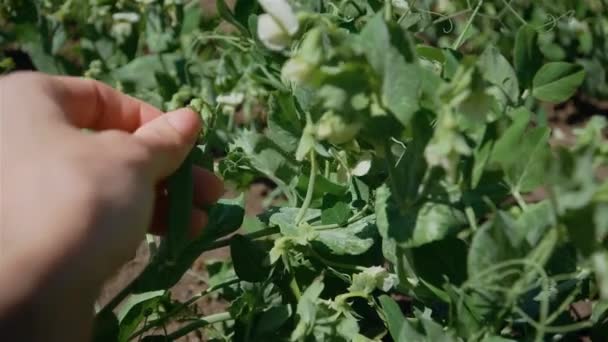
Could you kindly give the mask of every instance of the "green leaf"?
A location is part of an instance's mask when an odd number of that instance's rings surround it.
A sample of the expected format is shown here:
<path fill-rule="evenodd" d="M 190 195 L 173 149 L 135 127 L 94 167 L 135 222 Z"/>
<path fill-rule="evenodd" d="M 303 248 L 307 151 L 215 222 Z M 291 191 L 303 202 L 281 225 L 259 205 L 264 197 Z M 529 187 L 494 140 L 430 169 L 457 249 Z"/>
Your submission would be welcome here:
<path fill-rule="evenodd" d="M 502 90 L 512 103 L 517 103 L 518 101 L 520 90 L 516 74 L 511 65 L 504 56 L 502 56 L 497 48 L 493 46 L 489 46 L 479 58 L 478 65 L 484 79 Z"/>
<path fill-rule="evenodd" d="M 458 286 L 464 282 L 467 278 L 467 253 L 468 247 L 465 242 L 457 238 L 449 237 L 411 249 L 411 255 L 412 263 L 414 267 L 416 274 L 430 284 L 441 289 L 446 281 Z"/>
<path fill-rule="evenodd" d="M 416 330 L 408 320 L 406 320 L 397 303 L 391 298 L 383 294 L 379 299 L 385 318 L 390 334 L 394 341 L 424 341 L 425 337 Z"/>
<path fill-rule="evenodd" d="M 259 282 L 265 280 L 269 273 L 268 260 L 268 253 L 252 240 L 242 235 L 237 234 L 232 237 L 230 241 L 230 252 L 236 274 L 242 280 L 252 282 Z"/>
<path fill-rule="evenodd" d="M 237 0 L 235 4 L 234 11 L 234 17 L 239 23 L 245 27 L 249 27 L 249 19 L 251 15 L 255 14 L 255 10 L 257 7 L 257 1 L 253 0 Z M 251 31 L 254 32 L 256 31 Z"/>
<path fill-rule="evenodd" d="M 282 93 L 275 93 L 269 100 L 268 132 L 267 137 L 287 152 L 291 153 L 295 153 L 299 141 L 303 131 L 302 125 L 294 103 L 293 97 L 288 94 Z"/>
<path fill-rule="evenodd" d="M 318 235 L 316 236 L 315 241 L 319 242 L 331 250 L 334 255 L 358 255 L 366 252 L 374 243 L 373 237 L 376 229 L 372 222 L 372 218 L 368 217 L 352 223 L 345 227 L 317 231 Z"/>
<path fill-rule="evenodd" d="M 148 300 L 159 297 L 164 295 L 166 291 L 164 290 L 158 290 L 156 291 L 152 291 L 138 294 L 134 294 L 129 297 L 121 306 L 119 311 L 117 315 L 118 320 L 122 323 L 123 320 L 128 313 L 137 305 Z"/>
<path fill-rule="evenodd" d="M 528 25 L 523 25 L 517 32 L 515 40 L 515 44 L 513 53 L 514 57 L 514 64 L 521 89 L 526 89 L 531 86 L 533 77 L 542 66 L 543 56 L 538 46 L 538 33 L 534 28 Z"/>
<path fill-rule="evenodd" d="M 469 277 L 473 277 L 488 268 L 504 261 L 520 258 L 524 256 L 527 248 L 524 244 L 525 238 L 517 228 L 514 219 L 508 213 L 499 211 L 494 219 L 478 229 L 471 242 L 468 255 L 468 271 Z"/>
<path fill-rule="evenodd" d="M 544 65 L 535 75 L 533 81 L 533 88 L 532 92 L 533 96 L 540 100 L 550 102 L 563 102 L 570 98 L 585 79 L 585 69 L 580 65 L 563 62 L 553 62 Z"/>
<path fill-rule="evenodd" d="M 342 202 L 337 202 L 332 206 L 326 209 L 322 209 L 321 220 L 322 224 L 326 225 L 327 224 L 336 224 L 341 225 L 347 221 L 351 214 L 350 206 L 346 203 Z"/>
<path fill-rule="evenodd" d="M 366 24 L 360 35 L 360 41 L 363 46 L 367 59 L 382 81 L 381 92 L 383 101 L 387 107 L 403 125 L 407 125 L 414 114 L 419 108 L 418 99 L 422 83 L 421 76 L 421 70 L 417 64 L 415 48 L 407 32 L 396 24 L 385 22 L 380 12 Z"/>
<path fill-rule="evenodd" d="M 176 72 L 174 65 L 175 61 L 180 57 L 176 54 L 158 54 L 156 55 L 148 55 L 139 57 L 120 67 L 112 70 L 112 77 L 117 80 L 123 82 L 127 82 L 135 84 L 137 89 L 146 89 L 155 88 L 157 85 L 155 75 L 158 72 L 166 72 L 171 73 Z"/>
<path fill-rule="evenodd" d="M 529 121 L 531 114 L 526 108 L 518 108 L 510 115 L 516 119 L 512 124 L 496 142 L 490 162 L 492 164 L 498 164 L 505 173 L 505 180 L 513 192 L 525 192 L 533 190 L 544 182 L 544 178 L 546 174 L 545 164 L 550 152 L 548 142 L 550 134 L 550 128 L 541 126 L 528 129 Z"/>
<path fill-rule="evenodd" d="M 444 204 L 428 202 L 406 211 L 400 210 L 395 202 L 391 191 L 388 186 L 381 186 L 376 193 L 376 209 L 378 229 L 382 237 L 394 239 L 400 247 L 413 247 L 420 246 L 435 241 L 443 239 L 448 235 L 454 233 L 467 224 L 464 214 L 459 210 Z"/>
<path fill-rule="evenodd" d="M 304 292 L 298 302 L 296 311 L 298 318 L 298 323 L 291 336 L 291 340 L 294 341 L 299 340 L 307 335 L 313 328 L 316 320 L 318 304 L 317 303 L 320 295 L 324 288 L 324 285 L 320 279 L 316 279 Z"/>
<path fill-rule="evenodd" d="M 131 336 L 141 324 L 143 322 L 148 319 L 151 314 L 156 310 L 166 291 L 164 290 L 157 291 L 153 291 L 140 294 L 132 295 L 121 308 L 119 313 L 120 329 L 118 340 L 121 341 L 127 342 Z"/>
<path fill-rule="evenodd" d="M 284 324 L 290 318 L 292 314 L 292 310 L 291 306 L 287 305 L 278 305 L 270 308 L 261 313 L 260 317 L 256 324 L 255 333 L 257 335 L 272 334 Z"/>

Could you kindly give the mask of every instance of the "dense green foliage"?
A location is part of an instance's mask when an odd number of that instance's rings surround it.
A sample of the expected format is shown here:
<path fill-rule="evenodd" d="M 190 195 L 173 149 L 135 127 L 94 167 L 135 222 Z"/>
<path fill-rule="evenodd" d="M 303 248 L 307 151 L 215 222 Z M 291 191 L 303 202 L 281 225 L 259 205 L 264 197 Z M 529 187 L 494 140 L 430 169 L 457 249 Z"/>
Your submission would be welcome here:
<path fill-rule="evenodd" d="M 200 113 L 207 124 L 200 145 L 169 181 L 171 198 L 170 232 L 158 247 L 151 243 L 153 258 L 143 273 L 97 315 L 97 339 L 126 341 L 144 335 L 144 340 L 172 340 L 203 327 L 208 339 L 246 341 L 286 340 L 501 341 L 571 340 L 580 334 L 606 337 L 608 308 L 608 182 L 601 174 L 608 164 L 608 143 L 602 136 L 607 120 L 595 116 L 583 127 L 575 129 L 571 144 L 555 143 L 542 102 L 564 103 L 580 89 L 590 96 L 608 97 L 605 69 L 608 65 L 608 4 L 604 1 L 437 1 L 321 0 L 309 1 L 237 0 L 233 7 L 216 0 L 217 15 L 210 15 L 195 1 L 164 0 L 82 1 L 3 1 L 0 23 L 6 28 L 0 35 L 5 57 L 0 64 L 5 70 L 15 66 L 14 48 L 27 52 L 38 69 L 53 73 L 82 75 L 105 82 L 167 110 L 189 105 Z M 215 155 L 215 171 L 243 192 L 255 180 L 266 179 L 276 185 L 261 216 L 244 218 L 242 197 L 211 207 L 209 225 L 194 242 L 185 238 L 191 191 L 191 163 L 209 166 Z M 170 298 L 169 291 L 202 252 L 230 245 L 231 260 L 208 265 L 208 290 L 181 304 Z M 228 311 L 201 317 L 193 307 L 196 300 L 210 294 L 230 302 Z M 581 320 L 567 312 L 572 302 L 591 301 L 592 315 Z M 166 332 L 161 328 L 171 321 L 183 322 L 182 329 Z M 226 237 L 242 226 L 242 233 Z"/>

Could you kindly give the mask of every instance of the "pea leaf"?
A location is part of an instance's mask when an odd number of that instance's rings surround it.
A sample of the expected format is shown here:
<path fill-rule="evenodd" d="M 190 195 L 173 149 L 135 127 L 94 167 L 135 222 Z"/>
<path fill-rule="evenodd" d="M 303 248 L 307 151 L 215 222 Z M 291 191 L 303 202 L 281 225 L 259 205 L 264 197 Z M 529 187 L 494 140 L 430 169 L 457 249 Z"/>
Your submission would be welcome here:
<path fill-rule="evenodd" d="M 533 81 L 533 88 L 532 92 L 533 96 L 540 100 L 550 102 L 561 102 L 565 101 L 572 96 L 585 79 L 585 69 L 580 65 L 563 62 L 553 62 L 544 65 L 535 75 Z"/>
<path fill-rule="evenodd" d="M 306 289 L 298 302 L 296 312 L 298 318 L 298 322 L 291 336 L 291 341 L 298 340 L 307 335 L 309 331 L 313 329 L 317 315 L 317 302 L 320 295 L 324 288 L 324 285 L 318 278 Z"/>
<path fill-rule="evenodd" d="M 268 275 L 269 270 L 268 263 L 268 254 L 257 244 L 252 240 L 242 235 L 237 234 L 230 239 L 230 252 L 236 274 L 240 279 L 251 282 L 259 282 L 265 280 Z"/>
<path fill-rule="evenodd" d="M 398 305 L 393 299 L 385 295 L 383 295 L 378 298 L 382 307 L 389 330 L 390 334 L 394 341 L 424 341 L 426 337 L 419 333 L 407 319 L 405 318 Z"/>
<path fill-rule="evenodd" d="M 499 165 L 505 173 L 505 180 L 513 192 L 525 192 L 530 191 L 542 184 L 545 173 L 545 165 L 546 159 L 549 155 L 549 147 L 548 142 L 550 131 L 548 127 L 541 126 L 528 129 L 529 121 L 531 114 L 526 108 L 519 108 L 510 115 L 515 118 L 512 124 L 496 142 L 495 144 L 490 163 Z"/>
<path fill-rule="evenodd" d="M 528 25 L 523 25 L 517 32 L 515 40 L 515 44 L 513 53 L 514 57 L 514 65 L 521 88 L 526 89 L 531 86 L 533 77 L 542 66 L 543 56 L 538 46 L 538 33 L 534 28 Z"/>
<path fill-rule="evenodd" d="M 381 186 L 376 193 L 376 209 L 378 229 L 382 237 L 394 239 L 400 247 L 414 247 L 419 246 L 442 239 L 466 225 L 466 220 L 463 213 L 459 210 L 443 204 L 429 202 L 406 211 L 400 210 L 395 201 L 391 191 L 388 186 Z"/>
<path fill-rule="evenodd" d="M 344 202 L 337 202 L 332 206 L 326 209 L 322 210 L 321 219 L 322 224 L 337 224 L 341 225 L 347 221 L 351 214 L 351 210 L 349 205 Z"/>
<path fill-rule="evenodd" d="M 281 93 L 277 93 L 272 96 L 269 101 L 269 109 L 268 126 L 269 130 L 267 134 L 267 137 L 287 152 L 291 153 L 295 152 L 302 134 L 303 128 L 292 97 L 287 94 Z"/>
<path fill-rule="evenodd" d="M 403 125 L 407 125 L 413 115 L 419 108 L 418 97 L 422 83 L 420 70 L 416 60 L 415 48 L 409 36 L 405 30 L 394 23 L 385 22 L 381 13 L 373 17 L 361 31 L 360 40 L 368 61 L 382 81 L 381 86 L 382 99 L 388 108 Z"/>
<path fill-rule="evenodd" d="M 517 103 L 520 91 L 517 77 L 513 68 L 503 55 L 499 52 L 497 48 L 493 46 L 490 46 L 484 50 L 478 61 L 478 66 L 484 79 L 494 85 L 501 89 L 512 103 Z"/>
<path fill-rule="evenodd" d="M 374 243 L 373 235 L 376 227 L 372 224 L 372 218 L 368 217 L 352 223 L 345 227 L 317 231 L 318 234 L 315 240 L 331 250 L 334 255 L 358 255 L 366 252 Z"/>
<path fill-rule="evenodd" d="M 155 291 L 132 295 L 121 308 L 118 316 L 120 323 L 120 331 L 118 341 L 127 341 L 140 325 L 143 322 L 151 315 L 158 306 L 162 299 L 162 296 L 167 292 L 163 290 Z"/>

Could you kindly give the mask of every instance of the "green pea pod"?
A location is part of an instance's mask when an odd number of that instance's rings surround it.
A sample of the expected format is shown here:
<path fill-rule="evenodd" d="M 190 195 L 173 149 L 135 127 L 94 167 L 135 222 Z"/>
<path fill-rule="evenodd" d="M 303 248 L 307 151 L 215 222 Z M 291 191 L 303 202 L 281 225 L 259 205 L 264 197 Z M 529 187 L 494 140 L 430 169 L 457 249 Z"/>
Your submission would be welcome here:
<path fill-rule="evenodd" d="M 175 173 L 170 176 L 168 180 L 169 204 L 169 227 L 166 239 L 167 248 L 168 255 L 171 260 L 177 260 L 182 250 L 188 244 L 190 225 L 190 214 L 192 209 L 193 195 L 193 180 L 192 171 L 193 151 L 188 156 L 180 166 Z"/>

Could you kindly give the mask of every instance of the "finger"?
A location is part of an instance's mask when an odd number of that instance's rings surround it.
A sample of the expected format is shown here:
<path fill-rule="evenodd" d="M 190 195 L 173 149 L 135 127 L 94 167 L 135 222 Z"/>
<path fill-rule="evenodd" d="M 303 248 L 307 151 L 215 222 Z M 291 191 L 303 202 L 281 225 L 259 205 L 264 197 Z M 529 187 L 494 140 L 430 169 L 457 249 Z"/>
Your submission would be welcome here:
<path fill-rule="evenodd" d="M 56 92 L 56 98 L 68 121 L 76 127 L 96 130 L 115 129 L 129 132 L 133 132 L 146 123 L 160 116 L 162 112 L 151 105 L 122 93 L 98 81 L 74 77 L 52 77 L 52 80 L 59 86 L 54 88 Z"/>
<path fill-rule="evenodd" d="M 193 169 L 193 178 L 194 192 L 193 197 L 194 205 L 203 208 L 216 202 L 224 194 L 224 186 L 220 179 L 211 172 L 200 167 L 195 166 Z"/>
<path fill-rule="evenodd" d="M 158 181 L 167 177 L 176 170 L 186 157 L 197 138 L 202 125 L 199 115 L 189 109 L 180 109 L 160 116 L 144 125 L 135 131 L 134 135 L 138 139 L 149 149 L 149 162 L 145 170 L 151 174 L 153 180 Z"/>
<path fill-rule="evenodd" d="M 158 197 L 155 203 L 155 208 L 153 218 L 149 230 L 151 234 L 163 236 L 167 234 L 169 227 L 168 202 L 165 197 Z M 189 237 L 194 238 L 200 235 L 205 227 L 208 223 L 208 215 L 204 210 L 193 208 L 190 215 Z"/>
<path fill-rule="evenodd" d="M 195 238 L 199 236 L 207 225 L 209 220 L 207 212 L 203 210 L 197 209 L 193 209 L 191 212 L 191 224 L 189 234 L 190 238 Z"/>

